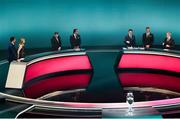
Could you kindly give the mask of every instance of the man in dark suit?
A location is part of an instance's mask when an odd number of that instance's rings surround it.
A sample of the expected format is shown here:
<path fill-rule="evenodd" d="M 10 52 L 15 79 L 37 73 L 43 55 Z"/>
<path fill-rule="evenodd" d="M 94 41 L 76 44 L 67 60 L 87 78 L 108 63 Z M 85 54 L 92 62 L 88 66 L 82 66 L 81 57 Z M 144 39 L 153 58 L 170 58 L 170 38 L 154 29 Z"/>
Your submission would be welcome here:
<path fill-rule="evenodd" d="M 12 37 L 11 36 L 9 45 L 8 50 L 8 60 L 10 64 L 13 60 L 17 60 L 17 52 L 15 47 L 16 39 L 15 37 Z"/>
<path fill-rule="evenodd" d="M 51 47 L 53 51 L 61 50 L 61 37 L 60 37 L 58 32 L 55 32 L 54 35 L 51 40 Z"/>
<path fill-rule="evenodd" d="M 127 47 L 134 47 L 135 45 L 135 35 L 133 35 L 133 31 L 134 30 L 130 29 L 129 28 L 128 33 L 125 37 L 124 42 L 125 43 Z"/>
<path fill-rule="evenodd" d="M 80 49 L 81 42 L 81 38 L 78 32 L 78 29 L 74 29 L 73 32 L 73 33 L 70 37 L 71 48 L 72 47 L 74 49 Z"/>
<path fill-rule="evenodd" d="M 149 48 L 152 47 L 154 40 L 154 35 L 151 33 L 150 28 L 151 27 L 146 27 L 146 33 L 143 34 L 143 45 L 145 48 Z"/>
<path fill-rule="evenodd" d="M 163 48 L 168 49 L 172 49 L 175 45 L 175 43 L 171 35 L 171 32 L 167 32 L 166 35 L 166 37 L 162 45 L 163 45 Z"/>

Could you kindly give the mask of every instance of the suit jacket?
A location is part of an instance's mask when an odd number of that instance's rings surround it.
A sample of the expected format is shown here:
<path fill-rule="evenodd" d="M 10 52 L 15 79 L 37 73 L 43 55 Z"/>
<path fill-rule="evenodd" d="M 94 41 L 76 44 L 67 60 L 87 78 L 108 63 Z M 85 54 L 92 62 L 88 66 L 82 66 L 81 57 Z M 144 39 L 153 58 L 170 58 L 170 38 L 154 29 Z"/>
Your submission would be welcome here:
<path fill-rule="evenodd" d="M 143 46 L 150 45 L 150 48 L 153 44 L 154 40 L 154 36 L 151 32 L 149 36 L 148 35 L 147 37 L 145 32 L 143 35 Z"/>
<path fill-rule="evenodd" d="M 164 43 L 163 47 L 165 48 L 169 48 L 165 46 L 168 45 L 169 45 L 171 49 L 172 48 L 175 46 L 175 43 L 173 39 L 171 38 L 168 42 L 166 37 L 164 41 L 163 43 Z"/>
<path fill-rule="evenodd" d="M 126 35 L 124 40 L 124 44 L 125 43 L 127 47 L 134 47 L 135 45 L 135 35 L 133 35 L 131 39 L 129 36 L 130 35 Z M 131 42 L 129 43 L 125 42 L 127 41 Z"/>
<path fill-rule="evenodd" d="M 73 48 L 77 46 L 81 47 L 80 46 L 81 44 L 81 39 L 80 35 L 77 35 L 76 39 L 73 33 L 70 37 L 71 48 L 72 47 Z"/>
<path fill-rule="evenodd" d="M 57 39 L 53 36 L 51 40 L 51 47 L 53 51 L 59 50 L 58 49 L 60 46 L 61 48 L 61 37 L 58 37 L 58 42 Z"/>
<path fill-rule="evenodd" d="M 17 60 L 17 52 L 15 46 L 16 45 L 14 45 L 11 43 L 10 42 L 8 49 L 8 61 L 11 62 L 14 60 Z"/>

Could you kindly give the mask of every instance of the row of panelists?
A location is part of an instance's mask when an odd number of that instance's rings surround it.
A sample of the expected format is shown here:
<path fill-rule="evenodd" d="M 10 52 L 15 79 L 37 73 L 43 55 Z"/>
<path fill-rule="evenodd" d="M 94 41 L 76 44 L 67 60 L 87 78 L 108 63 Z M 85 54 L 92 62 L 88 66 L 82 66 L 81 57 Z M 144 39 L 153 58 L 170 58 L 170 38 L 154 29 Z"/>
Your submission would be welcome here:
<path fill-rule="evenodd" d="M 154 36 L 153 33 L 151 33 L 150 27 L 146 27 L 146 33 L 143 34 L 142 43 L 143 41 L 143 47 L 147 48 L 151 48 L 153 44 L 154 40 Z M 73 31 L 73 35 L 70 36 L 70 40 L 71 46 L 72 48 L 76 49 L 80 48 L 81 42 L 81 38 L 78 32 L 78 29 L 74 29 Z M 127 34 L 124 39 L 124 42 L 127 47 L 135 47 L 136 43 L 136 39 L 134 34 L 133 33 L 133 29 L 129 29 Z M 164 40 L 162 44 L 163 48 L 168 49 L 170 49 L 174 47 L 175 45 L 175 43 L 172 37 L 172 36 L 171 32 L 167 32 L 166 34 L 166 38 Z M 61 38 L 58 33 L 59 32 L 55 32 L 53 38 L 52 37 L 51 42 L 52 50 L 61 50 Z"/>
<path fill-rule="evenodd" d="M 25 44 L 25 39 L 23 38 L 20 39 L 18 48 L 16 51 L 15 42 L 16 44 L 16 39 L 15 37 L 11 37 L 10 39 L 10 43 L 8 49 L 8 61 L 11 62 L 14 60 L 18 60 L 19 61 L 24 58 L 24 54 L 25 54 L 24 50 Z M 146 27 L 146 32 L 143 34 L 142 41 L 144 48 L 146 48 L 147 49 L 152 47 L 154 41 L 154 37 L 153 33 L 151 33 L 150 27 Z M 70 39 L 71 47 L 76 50 L 79 50 L 81 46 L 81 38 L 79 34 L 79 30 L 74 28 L 73 33 L 70 37 Z M 58 32 L 55 32 L 51 40 L 51 47 L 53 51 L 59 50 L 63 49 L 60 47 L 62 47 L 61 38 Z M 130 47 L 134 47 L 136 44 L 136 39 L 132 29 L 129 29 L 128 32 L 129 33 L 125 36 L 124 41 L 125 45 L 129 48 Z M 171 35 L 171 32 L 167 32 L 166 35 L 166 37 L 163 42 L 162 45 L 165 49 L 170 49 L 174 47 L 175 45 L 175 43 Z"/>
<path fill-rule="evenodd" d="M 143 47 L 147 48 L 151 48 L 153 44 L 154 40 L 154 36 L 153 33 L 151 33 L 150 27 L 146 27 L 146 33 L 143 34 L 142 43 L 143 41 Z M 75 49 L 80 48 L 81 42 L 81 38 L 78 32 L 78 29 L 74 29 L 73 31 L 73 35 L 70 36 L 70 39 L 71 47 Z M 136 39 L 132 29 L 129 29 L 127 34 L 124 39 L 124 42 L 127 47 L 135 47 L 136 43 Z M 171 32 L 167 32 L 166 35 L 166 37 L 163 42 L 162 45 L 165 49 L 170 49 L 174 47 L 175 45 L 175 43 L 172 37 L 172 36 Z M 61 48 L 61 38 L 58 33 L 59 32 L 55 32 L 53 38 L 51 39 L 52 49 L 53 50 L 60 50 Z"/>

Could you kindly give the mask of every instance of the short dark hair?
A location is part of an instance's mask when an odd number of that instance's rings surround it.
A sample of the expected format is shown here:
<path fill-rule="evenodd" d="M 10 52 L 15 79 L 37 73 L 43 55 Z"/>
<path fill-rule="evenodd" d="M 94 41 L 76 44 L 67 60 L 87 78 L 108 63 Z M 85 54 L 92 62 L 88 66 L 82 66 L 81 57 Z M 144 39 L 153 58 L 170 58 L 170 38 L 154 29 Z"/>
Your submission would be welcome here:
<path fill-rule="evenodd" d="M 10 42 L 14 41 L 15 39 L 15 37 L 13 36 L 11 37 L 10 38 Z"/>
<path fill-rule="evenodd" d="M 146 27 L 146 29 L 150 29 L 150 27 Z"/>
<path fill-rule="evenodd" d="M 128 32 L 131 31 L 133 31 L 133 29 L 129 29 Z"/>
<path fill-rule="evenodd" d="M 73 33 L 74 33 L 79 29 L 75 28 L 77 29 L 73 29 Z"/>
<path fill-rule="evenodd" d="M 54 35 L 59 34 L 58 32 L 54 32 Z"/>

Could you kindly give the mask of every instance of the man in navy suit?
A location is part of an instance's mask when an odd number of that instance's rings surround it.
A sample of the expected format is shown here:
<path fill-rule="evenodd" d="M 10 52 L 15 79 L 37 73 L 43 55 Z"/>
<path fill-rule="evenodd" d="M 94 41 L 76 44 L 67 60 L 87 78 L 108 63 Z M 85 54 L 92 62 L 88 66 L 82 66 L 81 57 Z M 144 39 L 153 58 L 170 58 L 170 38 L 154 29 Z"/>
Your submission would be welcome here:
<path fill-rule="evenodd" d="M 74 29 L 73 32 L 73 33 L 70 37 L 71 48 L 72 47 L 74 49 L 80 49 L 81 42 L 81 38 L 79 34 L 78 29 Z"/>
<path fill-rule="evenodd" d="M 125 37 L 124 42 L 125 43 L 127 47 L 134 47 L 135 45 L 135 34 L 134 36 L 133 31 L 134 30 L 130 29 L 129 28 L 128 33 Z"/>
<path fill-rule="evenodd" d="M 9 63 L 13 61 L 13 60 L 17 60 L 17 52 L 15 47 L 16 39 L 15 37 L 12 37 L 11 36 L 9 45 L 8 50 L 8 59 Z"/>
<path fill-rule="evenodd" d="M 53 51 L 61 50 L 61 38 L 58 32 L 55 32 L 54 35 L 51 40 L 51 46 Z"/>
<path fill-rule="evenodd" d="M 146 33 L 143 34 L 142 43 L 143 41 L 143 46 L 146 48 L 151 48 L 153 44 L 154 40 L 154 35 L 151 33 L 150 28 L 151 27 L 146 27 Z"/>

